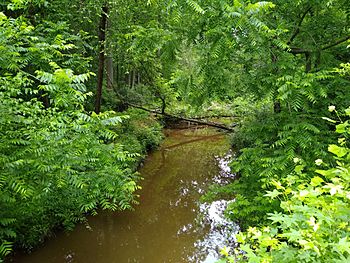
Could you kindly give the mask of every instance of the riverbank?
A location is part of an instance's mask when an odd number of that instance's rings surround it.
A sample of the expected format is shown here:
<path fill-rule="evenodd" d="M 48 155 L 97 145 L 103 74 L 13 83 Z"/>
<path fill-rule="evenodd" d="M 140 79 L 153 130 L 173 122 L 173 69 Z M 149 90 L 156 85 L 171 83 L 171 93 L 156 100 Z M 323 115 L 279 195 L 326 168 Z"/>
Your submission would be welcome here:
<path fill-rule="evenodd" d="M 82 199 L 87 198 L 96 190 L 89 185 L 83 186 L 77 190 L 74 185 L 71 186 L 66 184 L 64 188 L 57 186 L 53 187 L 47 186 L 47 189 L 42 189 L 43 193 L 33 198 L 28 197 L 27 200 L 19 200 L 9 206 L 8 210 L 15 222 L 15 228 L 14 232 L 16 233 L 11 240 L 13 242 L 15 250 L 32 251 L 54 235 L 60 231 L 69 231 L 74 229 L 75 225 L 86 220 L 86 216 L 96 213 L 96 207 L 90 210 L 81 208 Z M 120 114 L 128 117 L 123 119 L 122 123 L 109 126 L 110 130 L 119 135 L 112 141 L 105 141 L 106 145 L 115 146 L 114 151 L 124 153 L 115 156 L 121 156 L 122 160 L 114 160 L 118 166 L 115 171 L 111 171 L 111 180 L 114 172 L 116 177 L 129 177 L 131 189 L 127 192 L 133 192 L 133 189 L 138 189 L 131 182 L 139 180 L 136 170 L 140 163 L 146 155 L 148 151 L 157 147 L 163 138 L 162 127 L 158 120 L 143 111 L 131 110 Z M 97 178 L 90 181 L 95 183 L 97 187 L 100 183 Z M 83 174 L 85 169 L 93 169 L 88 167 L 80 169 Z M 95 176 L 103 177 L 103 174 L 99 175 L 97 171 Z M 89 162 L 95 162 L 93 158 Z M 99 205 L 98 209 L 104 208 Z M 46 176 L 51 176 L 48 172 Z M 76 176 L 80 176 L 78 172 Z M 119 200 L 123 200 L 122 196 Z"/>
<path fill-rule="evenodd" d="M 234 224 L 225 220 L 223 216 L 226 201 L 207 203 L 200 203 L 199 199 L 212 183 L 224 183 L 233 179 L 233 175 L 229 172 L 227 159 L 230 154 L 230 143 L 226 135 L 213 129 L 202 129 L 193 127 L 189 129 L 164 129 L 166 137 L 159 148 L 148 155 L 139 171 L 143 179 L 141 183 L 142 189 L 137 192 L 140 197 L 140 204 L 135 207 L 135 211 L 112 212 L 104 212 L 95 217 L 89 218 L 88 224 L 79 224 L 72 233 L 59 232 L 56 237 L 46 242 L 42 248 L 29 255 L 19 255 L 12 262 L 21 263 L 48 262 L 52 263 L 65 262 L 141 262 L 145 263 L 168 262 L 215 262 L 218 258 L 218 250 L 227 244 L 229 238 L 233 242 L 231 233 L 237 228 Z"/>

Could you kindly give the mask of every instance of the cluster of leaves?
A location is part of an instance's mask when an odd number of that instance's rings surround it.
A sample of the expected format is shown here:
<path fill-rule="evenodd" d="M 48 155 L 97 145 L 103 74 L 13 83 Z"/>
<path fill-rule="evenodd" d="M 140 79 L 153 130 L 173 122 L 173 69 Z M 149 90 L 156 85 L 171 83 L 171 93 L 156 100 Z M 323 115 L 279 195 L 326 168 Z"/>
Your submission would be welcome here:
<path fill-rule="evenodd" d="M 277 111 L 271 107 L 259 110 L 244 121 L 234 139 L 234 144 L 240 148 L 240 156 L 232 163 L 232 167 L 238 174 L 238 179 L 232 184 L 215 190 L 219 194 L 230 192 L 235 195 L 235 202 L 231 203 L 227 214 L 233 220 L 237 220 L 246 232 L 237 235 L 237 239 L 241 244 L 240 248 L 234 251 L 234 256 L 230 256 L 227 248 L 222 251 L 226 258 L 222 261 L 235 262 L 239 261 L 258 262 L 347 262 L 349 258 L 349 244 L 347 238 L 349 231 L 347 224 L 349 216 L 348 203 L 348 145 L 346 139 L 348 135 L 348 122 L 337 125 L 336 132 L 341 133 L 340 146 L 332 145 L 328 147 L 337 137 L 333 125 L 344 118 L 337 115 L 337 122 L 325 117 L 330 123 L 323 121 L 322 116 L 330 116 L 326 109 L 331 103 L 345 109 L 349 93 L 348 64 L 341 64 L 340 69 L 304 72 L 298 66 L 299 62 L 292 57 L 291 63 L 283 73 L 275 71 L 275 75 L 271 75 L 261 79 L 259 86 L 274 95 L 270 97 L 281 107 Z M 322 164 L 329 170 L 321 170 L 317 167 Z M 285 61 L 275 65 L 280 67 L 285 65 Z M 335 106 L 330 106 L 329 111 L 334 111 Z M 327 151 L 336 155 L 335 159 Z M 347 119 L 350 110 L 346 110 Z M 283 59 L 289 59 L 286 54 Z M 262 225 L 269 226 L 255 228 Z"/>
<path fill-rule="evenodd" d="M 348 91 L 348 64 L 342 64 L 340 68 L 326 72 L 300 73 L 305 77 L 287 77 L 283 83 L 281 78 L 276 80 L 283 90 L 288 90 L 286 97 L 280 96 L 284 110 L 277 114 L 269 107 L 257 110 L 255 114 L 248 116 L 234 137 L 233 143 L 240 149 L 240 155 L 232 164 L 232 169 L 237 172 L 238 178 L 233 183 L 221 188 L 215 188 L 216 195 L 232 193 L 236 200 L 229 205 L 227 214 L 233 221 L 238 221 L 245 232 L 237 235 L 237 240 L 242 245 L 233 252 L 234 256 L 230 256 L 227 248 L 222 251 L 226 258 L 222 262 L 236 262 L 240 261 L 257 262 L 278 262 L 282 261 L 293 262 L 346 262 L 349 258 L 349 244 L 346 237 L 350 231 L 347 225 L 349 215 L 348 204 L 348 145 L 348 121 L 337 125 L 335 134 L 333 125 L 343 119 L 337 114 L 337 121 L 332 120 L 327 109 L 330 102 L 344 108 Z M 319 91 L 324 88 L 326 93 L 313 97 L 305 94 Z M 337 137 L 337 133 L 341 133 L 340 146 L 331 145 Z M 300 102 L 296 107 L 291 106 L 296 98 L 295 94 L 299 94 Z M 318 165 L 323 165 L 329 170 L 320 170 Z M 334 111 L 335 107 L 330 105 L 329 111 Z M 335 159 L 328 151 L 336 155 Z M 346 110 L 347 119 L 350 111 Z M 283 86 L 290 85 L 289 89 Z M 328 123 L 321 118 L 328 120 Z"/>
<path fill-rule="evenodd" d="M 180 33 L 186 36 L 186 39 L 180 43 L 176 67 L 171 77 L 170 82 L 179 94 L 181 99 L 193 105 L 201 105 L 212 100 L 234 100 L 235 97 L 241 96 L 243 92 L 247 89 L 247 84 L 242 81 L 241 76 L 245 69 L 246 65 L 242 65 L 241 49 L 249 50 L 249 54 L 246 53 L 244 59 L 247 60 L 247 56 L 251 56 L 252 49 L 260 40 L 256 36 L 260 34 L 264 35 L 270 30 L 260 19 L 262 12 L 268 12 L 274 5 L 269 2 L 260 2 L 252 3 L 245 1 L 230 1 L 222 0 L 220 1 L 185 1 L 189 8 L 189 10 L 184 7 L 179 20 L 180 22 L 180 27 L 184 29 Z M 173 11 L 174 19 L 175 24 L 177 20 L 175 15 L 177 11 Z M 192 24 L 191 28 L 187 28 L 185 24 Z"/>
<path fill-rule="evenodd" d="M 344 1 L 273 1 L 277 4 L 269 17 L 259 16 L 268 28 L 258 31 L 253 45 L 236 45 L 232 52 L 242 61 L 232 66 L 240 71 L 241 76 L 236 78 L 244 91 L 261 101 L 261 97 L 267 102 L 263 107 L 259 107 L 245 118 L 234 136 L 233 143 L 239 150 L 239 156 L 232 162 L 232 170 L 237 173 L 237 178 L 234 182 L 223 187 L 215 187 L 208 197 L 213 199 L 213 193 L 221 197 L 234 196 L 235 202 L 230 203 L 227 214 L 233 221 L 239 221 L 243 231 L 249 229 L 247 233 L 237 236 L 242 243 L 241 250 L 235 252 L 235 257 L 227 257 L 226 261 L 276 262 L 345 262 L 348 258 L 346 234 L 348 231 L 347 227 L 330 237 L 339 226 L 323 223 L 328 218 L 343 225 L 349 219 L 345 216 L 348 211 L 341 212 L 347 201 L 336 196 L 326 187 L 334 183 L 332 177 L 319 176 L 323 181 L 318 184 L 312 181 L 321 159 L 331 167 L 337 166 L 337 161 L 328 152 L 327 148 L 336 138 L 333 123 L 327 123 L 322 120 L 323 116 L 329 116 L 328 105 L 335 105 L 342 109 L 346 108 L 349 91 L 348 64 L 340 64 L 349 60 L 346 44 L 349 28 L 344 23 L 349 20 L 348 9 L 340 8 L 347 6 Z M 320 241 L 308 232 L 312 223 L 317 224 L 322 213 L 324 217 L 322 223 L 325 228 Z M 316 210 L 304 208 L 305 202 L 302 190 L 310 191 L 313 195 L 314 200 L 310 202 L 310 207 L 317 207 L 321 212 L 311 215 Z M 282 232 L 298 234 L 297 230 L 301 236 L 297 241 Z M 328 195 L 322 205 L 315 203 L 321 195 Z M 249 29 L 243 36 L 238 32 L 239 40 L 247 41 Z M 323 189 L 317 196 L 309 186 L 310 182 L 312 187 Z M 343 176 L 340 186 L 346 189 L 346 180 Z M 332 210 L 333 201 L 340 204 L 337 210 Z M 254 227 L 270 224 L 269 228 L 258 229 Z M 322 34 L 330 36 L 327 40 L 318 38 Z M 326 26 L 321 30 L 317 30 L 321 21 Z M 338 28 L 337 32 L 328 29 L 328 25 Z M 223 254 L 229 255 L 228 250 L 223 250 Z M 338 165 L 340 170 L 347 166 Z M 329 216 L 333 211 L 338 214 Z M 335 249 L 329 250 L 333 244 Z M 339 175 L 335 180 L 341 180 Z M 314 242 L 313 237 L 320 243 Z M 340 65 L 340 69 L 333 70 Z"/>
<path fill-rule="evenodd" d="M 230 203 L 229 214 L 232 220 L 238 220 L 243 228 L 252 225 L 256 225 L 266 220 L 266 213 L 280 210 L 279 203 L 264 196 L 266 191 L 271 189 L 273 181 L 286 177 L 295 170 L 295 158 L 301 158 L 309 164 L 302 169 L 310 171 L 317 169 L 313 161 L 319 158 L 332 162 L 327 152 L 327 145 L 331 143 L 336 136 L 332 131 L 333 127 L 322 120 L 322 116 L 327 116 L 328 98 L 335 92 L 341 91 L 344 87 L 336 88 L 334 82 L 338 83 L 338 74 L 331 77 L 319 79 L 320 72 L 306 74 L 308 79 L 288 78 L 287 82 L 299 92 L 301 100 L 301 106 L 295 108 L 290 106 L 295 98 L 293 93 L 281 101 L 285 110 L 279 113 L 273 111 L 270 100 L 268 100 L 258 108 L 248 114 L 242 122 L 238 131 L 234 134 L 232 143 L 241 151 L 232 164 L 232 170 L 238 174 L 238 178 L 233 183 L 213 190 L 221 195 L 229 193 L 234 194 L 236 202 Z M 327 99 L 320 95 L 315 96 L 315 100 L 310 101 L 308 96 L 303 94 L 307 85 L 310 93 L 316 92 L 325 86 L 334 87 L 330 92 L 325 94 Z M 342 106 L 345 97 L 339 96 L 335 102 Z"/>
<path fill-rule="evenodd" d="M 109 58 L 115 61 L 115 85 L 118 97 L 135 104 L 159 104 L 160 100 L 171 108 L 179 101 L 198 106 L 213 99 L 219 100 L 226 99 L 231 99 L 237 95 L 236 90 L 248 89 L 249 84 L 239 81 L 241 72 L 245 70 L 241 62 L 243 56 L 235 54 L 238 47 L 247 50 L 255 50 L 256 43 L 261 41 L 255 37 L 260 32 L 269 33 L 269 28 L 259 19 L 262 12 L 268 12 L 275 5 L 269 2 L 261 2 L 249 3 L 245 1 L 189 1 L 185 0 L 167 1 L 154 1 L 132 4 L 125 1 L 109 1 L 109 26 L 107 34 L 106 53 Z"/>
<path fill-rule="evenodd" d="M 349 206 L 350 202 L 349 175 L 350 164 L 349 160 L 350 152 L 348 141 L 349 133 L 349 120 L 336 126 L 336 131 L 340 136 L 337 144 L 330 144 L 328 150 L 332 155 L 334 165 L 321 159 L 316 159 L 315 164 L 320 167 L 314 171 L 307 171 L 306 166 L 311 164 L 295 158 L 295 170 L 285 177 L 271 182 L 274 186 L 273 190 L 267 191 L 264 197 L 280 202 L 280 211 L 267 214 L 268 218 L 268 225 L 263 227 L 249 227 L 247 232 L 237 234 L 237 241 L 241 243 L 239 250 L 233 251 L 234 256 L 229 256 L 228 248 L 221 251 L 227 258 L 222 262 L 235 262 L 239 261 L 260 262 L 348 262 L 350 258 L 349 226 L 350 212 Z M 346 112 L 346 116 L 350 118 L 350 107 Z"/>
<path fill-rule="evenodd" d="M 308 76 L 309 71 L 313 68 L 317 70 L 337 66 L 338 62 L 330 52 L 330 48 L 347 34 L 348 14 L 345 1 L 300 1 L 296 4 L 292 1 L 276 1 L 270 2 L 260 1 L 183 1 L 179 0 L 161 4 L 161 1 L 149 1 L 149 5 L 160 12 L 161 19 L 144 26 L 132 36 L 133 46 L 126 50 L 137 50 L 143 54 L 145 47 L 152 47 L 153 58 L 157 58 L 158 67 L 152 67 L 160 72 L 157 76 L 163 78 L 175 90 L 177 99 L 197 106 L 212 100 L 234 100 L 237 96 L 252 95 L 259 99 L 268 97 L 271 99 L 284 101 L 291 110 L 299 110 L 309 103 L 313 104 L 321 97 L 325 97 L 330 88 L 325 85 L 314 85 L 317 80 L 327 79 L 328 73 L 323 71 Z M 348 55 L 342 50 L 337 50 L 344 59 Z M 315 30 L 320 21 L 325 28 Z M 328 40 L 320 39 L 319 35 L 328 35 Z M 158 38 L 162 40 L 155 42 L 149 38 Z M 304 55 L 310 58 L 305 62 Z M 175 94 L 165 93 L 166 97 Z M 331 26 L 338 29 L 328 30 Z M 308 68 L 306 73 L 304 67 Z"/>
<path fill-rule="evenodd" d="M 129 109 L 121 114 L 127 114 L 130 118 L 124 120 L 122 126 L 117 127 L 116 131 L 119 135 L 118 140 L 123 144 L 125 149 L 129 152 L 135 152 L 140 153 L 140 158 L 144 157 L 147 152 L 155 149 L 161 142 L 163 138 L 162 126 L 156 118 L 150 117 L 148 113 L 142 110 L 136 109 Z"/>
<path fill-rule="evenodd" d="M 0 12 L 0 48 L 2 55 L 0 59 L 0 139 L 0 259 L 11 251 L 11 243 L 30 249 L 51 232 L 54 227 L 64 226 L 69 229 L 87 213 L 95 213 L 98 208 L 116 210 L 130 208 L 133 201 L 133 193 L 138 188 L 136 181 L 138 177 L 132 168 L 137 155 L 126 151 L 118 141 L 117 128 L 125 117 L 119 116 L 112 112 L 88 115 L 84 111 L 84 103 L 89 95 L 84 84 L 93 74 L 88 71 L 88 58 L 77 55 L 75 41 L 63 34 L 67 29 L 64 24 L 45 23 L 34 26 L 23 16 L 13 19 Z"/>

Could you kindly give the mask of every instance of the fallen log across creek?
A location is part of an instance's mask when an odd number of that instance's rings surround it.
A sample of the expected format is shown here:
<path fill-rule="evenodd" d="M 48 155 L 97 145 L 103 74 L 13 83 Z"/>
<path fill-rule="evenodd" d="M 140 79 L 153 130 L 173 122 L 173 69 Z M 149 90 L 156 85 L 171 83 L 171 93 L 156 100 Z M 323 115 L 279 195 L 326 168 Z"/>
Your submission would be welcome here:
<path fill-rule="evenodd" d="M 140 109 L 151 113 L 163 115 L 163 116 L 176 119 L 185 121 L 198 124 L 205 125 L 221 129 L 228 131 L 234 131 L 233 127 L 237 126 L 237 123 L 234 123 L 229 127 L 225 125 L 220 123 L 207 121 L 202 120 L 195 118 L 197 119 L 188 118 L 180 116 L 170 114 L 166 113 L 162 113 L 161 111 L 148 109 L 142 106 L 133 104 L 128 102 L 127 105 L 129 105 L 131 107 Z"/>

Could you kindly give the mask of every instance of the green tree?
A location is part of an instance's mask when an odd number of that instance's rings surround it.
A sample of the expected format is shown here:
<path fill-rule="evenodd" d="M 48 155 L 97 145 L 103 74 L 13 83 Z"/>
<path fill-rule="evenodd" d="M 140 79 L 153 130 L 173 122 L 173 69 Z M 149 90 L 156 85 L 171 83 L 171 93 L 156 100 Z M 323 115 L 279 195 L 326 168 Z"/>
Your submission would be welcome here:
<path fill-rule="evenodd" d="M 0 201 L 1 205 L 0 222 L 1 257 L 9 253 L 9 241 L 15 241 L 17 245 L 30 249 L 56 226 L 60 224 L 70 227 L 77 221 L 83 219 L 83 213 L 94 212 L 98 208 L 117 210 L 130 208 L 133 201 L 133 192 L 137 189 L 135 173 L 129 168 L 136 155 L 127 153 L 120 144 L 116 142 L 117 135 L 112 129 L 123 120 L 112 112 L 89 116 L 84 111 L 84 105 L 88 95 L 84 84 L 93 74 L 88 71 L 88 59 L 78 56 L 73 50 L 77 48 L 74 44 L 77 38 L 70 38 L 65 24 L 43 23 L 36 26 L 31 25 L 29 20 L 21 16 L 15 19 L 7 17 L 0 12 L 0 47 L 2 54 L 0 61 L 1 84 L 0 93 L 1 102 L 0 133 L 0 161 L 1 165 L 0 188 Z M 83 73 L 77 75 L 75 71 Z"/>

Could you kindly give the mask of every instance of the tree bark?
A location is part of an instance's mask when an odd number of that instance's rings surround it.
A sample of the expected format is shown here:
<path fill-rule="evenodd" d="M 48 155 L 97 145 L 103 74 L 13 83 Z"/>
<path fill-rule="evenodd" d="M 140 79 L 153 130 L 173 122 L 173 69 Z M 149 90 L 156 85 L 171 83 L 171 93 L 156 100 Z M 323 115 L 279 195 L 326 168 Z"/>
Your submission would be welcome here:
<path fill-rule="evenodd" d="M 97 114 L 100 113 L 101 109 L 102 91 L 103 82 L 103 78 L 105 59 L 105 51 L 106 29 L 107 25 L 108 7 L 106 3 L 102 6 L 99 28 L 99 32 L 98 35 L 100 48 L 99 49 L 99 61 L 97 77 L 97 87 L 96 96 L 95 107 L 95 111 Z"/>
<path fill-rule="evenodd" d="M 311 52 L 307 52 L 306 54 L 305 52 L 305 58 L 306 62 L 305 67 L 305 72 L 307 73 L 311 71 L 312 67 L 312 54 Z"/>
<path fill-rule="evenodd" d="M 346 41 L 350 39 L 350 35 L 349 35 L 335 41 L 335 42 L 327 44 L 327 45 L 322 46 L 320 50 L 326 50 L 330 48 L 334 47 L 345 42 Z M 298 54 L 306 54 L 312 52 L 312 50 L 307 50 L 302 48 L 296 47 L 291 47 L 288 49 L 286 49 L 284 50 L 290 53 L 295 55 Z"/>
<path fill-rule="evenodd" d="M 341 44 L 350 39 L 350 35 L 344 37 L 340 39 L 339 39 L 336 41 L 327 45 L 324 46 L 320 49 L 325 50 L 338 45 Z"/>
<path fill-rule="evenodd" d="M 302 14 L 300 19 L 295 29 L 295 30 L 287 43 L 287 45 L 290 45 L 298 34 L 299 34 L 300 30 L 300 28 L 306 16 L 311 10 L 311 6 L 307 8 L 303 14 Z"/>
<path fill-rule="evenodd" d="M 50 100 L 48 96 L 48 94 L 43 94 L 45 93 L 41 90 L 40 89 L 39 94 L 40 98 L 45 108 L 45 109 L 49 109 L 50 107 Z"/>
<path fill-rule="evenodd" d="M 106 61 L 106 66 L 107 84 L 107 89 L 109 90 L 113 90 L 114 83 L 114 73 L 113 60 L 112 56 L 107 56 Z"/>
<path fill-rule="evenodd" d="M 273 53 L 273 50 L 271 53 L 271 60 L 273 67 L 274 65 L 273 72 L 275 74 L 279 73 L 278 72 L 278 70 L 276 66 L 277 62 L 278 59 L 276 54 Z M 274 99 L 273 103 L 274 109 L 274 113 L 281 113 L 281 103 L 279 99 L 275 98 Z"/>
<path fill-rule="evenodd" d="M 281 113 L 281 102 L 279 100 L 275 100 L 274 103 L 274 113 Z"/>
<path fill-rule="evenodd" d="M 132 79 L 131 88 L 134 89 L 135 87 L 136 74 L 135 69 L 132 71 Z"/>

